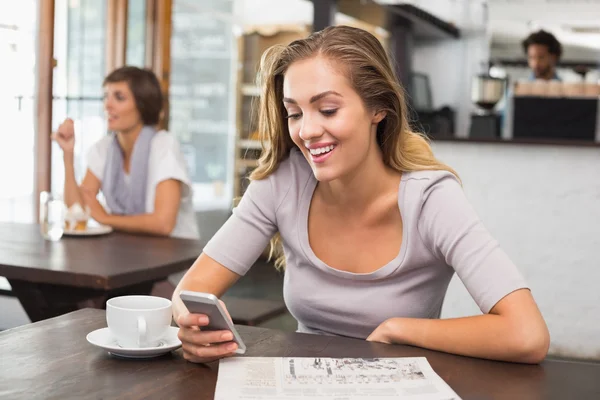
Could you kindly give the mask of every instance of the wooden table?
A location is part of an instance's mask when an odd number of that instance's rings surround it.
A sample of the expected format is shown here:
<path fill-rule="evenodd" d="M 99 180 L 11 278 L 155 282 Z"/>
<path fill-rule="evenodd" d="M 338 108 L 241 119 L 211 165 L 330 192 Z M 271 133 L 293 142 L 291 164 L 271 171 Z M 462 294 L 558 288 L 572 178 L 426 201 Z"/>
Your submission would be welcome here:
<path fill-rule="evenodd" d="M 51 242 L 43 239 L 36 224 L 0 223 L 0 276 L 6 277 L 11 285 L 13 294 L 17 297 L 31 320 L 37 321 L 56 316 L 85 307 L 102 308 L 108 298 L 122 294 L 149 294 L 154 284 L 165 279 L 171 274 L 189 268 L 204 248 L 200 241 L 193 240 L 134 235 L 115 232 L 104 236 L 86 237 L 63 237 L 59 242 Z"/>
<path fill-rule="evenodd" d="M 149 360 L 128 360 L 111 357 L 108 353 L 89 344 L 85 336 L 93 330 L 106 326 L 104 310 L 85 309 L 44 321 L 20 327 L 0 333 L 0 397 L 12 399 L 50 398 L 131 399 L 145 398 L 164 399 L 213 399 L 219 364 L 213 363 L 207 366 L 189 363 L 182 358 L 181 349 L 168 355 Z M 465 400 L 484 399 L 600 399 L 600 364 L 580 362 L 545 361 L 540 365 L 524 365 L 489 361 L 451 355 L 407 346 L 387 345 L 346 338 L 290 333 L 253 327 L 237 326 L 248 347 L 247 356 L 341 357 L 426 357 L 436 372 Z"/>

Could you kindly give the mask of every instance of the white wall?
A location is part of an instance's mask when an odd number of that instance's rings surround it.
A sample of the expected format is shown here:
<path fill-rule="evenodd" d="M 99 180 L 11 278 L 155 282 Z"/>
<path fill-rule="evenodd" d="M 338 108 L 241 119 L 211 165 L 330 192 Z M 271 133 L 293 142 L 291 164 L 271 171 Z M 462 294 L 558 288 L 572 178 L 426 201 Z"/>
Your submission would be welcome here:
<path fill-rule="evenodd" d="M 485 144 L 439 142 L 433 145 L 436 155 L 457 170 L 463 180 L 466 194 L 487 227 L 519 268 L 528 282 L 550 329 L 552 342 L 550 352 L 555 355 L 600 359 L 600 148 L 583 148 L 535 145 Z M 460 281 L 454 277 L 443 308 L 443 318 L 470 315 L 480 312 Z"/>

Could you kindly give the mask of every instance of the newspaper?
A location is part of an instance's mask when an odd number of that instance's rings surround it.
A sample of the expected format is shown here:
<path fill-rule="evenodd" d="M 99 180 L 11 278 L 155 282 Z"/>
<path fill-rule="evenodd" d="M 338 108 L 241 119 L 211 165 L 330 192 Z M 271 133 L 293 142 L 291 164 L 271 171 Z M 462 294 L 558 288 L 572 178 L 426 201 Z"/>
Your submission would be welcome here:
<path fill-rule="evenodd" d="M 323 399 L 348 400 L 361 400 L 373 398 L 379 400 L 395 399 L 428 400 L 460 400 L 459 396 L 436 374 L 425 357 L 409 358 L 330 358 L 234 357 L 220 360 L 215 396 L 215 400 L 233 400 L 248 399 L 257 400 L 318 398 Z"/>

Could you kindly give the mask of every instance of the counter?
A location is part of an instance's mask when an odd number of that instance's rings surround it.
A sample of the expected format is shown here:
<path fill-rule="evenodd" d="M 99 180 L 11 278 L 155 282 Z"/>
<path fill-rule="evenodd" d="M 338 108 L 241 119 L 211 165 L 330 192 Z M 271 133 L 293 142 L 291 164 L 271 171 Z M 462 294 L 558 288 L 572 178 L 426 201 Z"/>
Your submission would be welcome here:
<path fill-rule="evenodd" d="M 525 143 L 521 141 L 478 141 L 455 139 L 445 140 L 437 139 L 432 144 L 434 152 L 439 159 L 456 169 L 463 181 L 465 193 L 485 225 L 523 274 L 549 326 L 552 342 L 549 354 L 566 357 L 600 359 L 600 343 L 598 336 L 600 329 L 600 292 L 597 287 L 600 277 L 600 148 L 598 143 L 575 144 Z M 454 277 L 443 306 L 443 317 L 454 317 L 477 314 L 479 310 L 460 281 Z"/>

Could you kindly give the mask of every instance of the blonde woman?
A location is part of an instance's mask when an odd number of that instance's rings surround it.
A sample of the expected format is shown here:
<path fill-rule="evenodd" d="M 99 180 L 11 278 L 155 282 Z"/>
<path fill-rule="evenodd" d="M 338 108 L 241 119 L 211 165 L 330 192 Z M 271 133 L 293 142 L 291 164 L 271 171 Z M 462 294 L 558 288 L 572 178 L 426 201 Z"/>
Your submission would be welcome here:
<path fill-rule="evenodd" d="M 285 256 L 284 296 L 288 309 L 298 321 L 298 332 L 345 336 L 387 343 L 405 344 L 467 356 L 536 364 L 546 356 L 550 337 L 542 316 L 519 271 L 486 230 L 464 196 L 459 179 L 452 169 L 437 161 L 424 137 L 410 131 L 404 97 L 385 52 L 376 38 L 361 29 L 333 26 L 289 45 L 272 48 L 263 56 L 259 129 L 263 136 L 263 153 L 248 189 L 232 216 L 210 242 L 176 288 L 174 296 L 174 316 L 179 325 L 185 358 L 194 362 L 206 362 L 230 355 L 236 348 L 228 331 L 202 332 L 208 317 L 188 313 L 177 294 L 182 290 L 204 291 L 220 296 L 241 276 L 245 274 L 276 233 L 280 234 Z M 456 272 L 482 310 L 483 315 L 452 319 L 438 319 L 450 279 Z"/>

